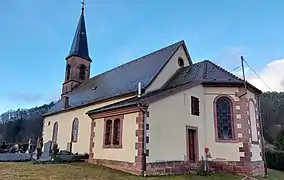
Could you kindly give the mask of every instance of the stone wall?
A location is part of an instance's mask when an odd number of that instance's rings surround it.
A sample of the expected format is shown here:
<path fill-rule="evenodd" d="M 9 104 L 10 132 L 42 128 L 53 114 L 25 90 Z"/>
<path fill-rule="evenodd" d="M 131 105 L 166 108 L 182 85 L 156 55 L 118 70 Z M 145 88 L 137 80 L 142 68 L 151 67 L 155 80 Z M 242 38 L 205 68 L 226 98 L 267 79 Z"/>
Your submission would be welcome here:
<path fill-rule="evenodd" d="M 224 172 L 242 175 L 253 176 L 264 176 L 264 162 L 262 161 L 248 163 L 244 163 L 240 161 L 213 161 L 209 163 L 211 165 L 209 166 L 213 168 L 218 172 Z"/>

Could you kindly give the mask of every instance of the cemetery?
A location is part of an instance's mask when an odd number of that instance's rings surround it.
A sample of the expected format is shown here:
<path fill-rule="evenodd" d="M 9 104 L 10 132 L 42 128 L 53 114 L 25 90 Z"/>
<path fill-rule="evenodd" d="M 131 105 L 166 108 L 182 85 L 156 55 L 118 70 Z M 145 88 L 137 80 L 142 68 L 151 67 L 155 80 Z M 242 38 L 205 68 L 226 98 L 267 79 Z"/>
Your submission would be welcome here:
<path fill-rule="evenodd" d="M 43 144 L 40 138 L 36 140 L 29 139 L 28 144 L 7 144 L 3 143 L 0 152 L 0 168 L 2 179 L 21 179 L 25 180 L 42 178 L 40 179 L 81 179 L 79 178 L 97 180 L 103 179 L 108 180 L 118 179 L 125 180 L 139 180 L 143 179 L 160 180 L 167 180 L 176 179 L 183 180 L 187 179 L 194 180 L 223 180 L 228 179 L 235 180 L 244 179 L 245 177 L 230 174 L 220 173 L 209 174 L 201 176 L 195 172 L 172 176 L 146 177 L 137 176 L 122 172 L 98 165 L 92 165 L 85 162 L 89 158 L 87 154 L 84 155 L 74 154 L 67 150 L 60 150 L 57 144 L 50 141 Z M 269 170 L 270 176 L 267 180 L 276 180 L 284 176 L 283 172 L 273 170 Z M 258 180 L 262 180 L 265 178 L 261 178 Z"/>
<path fill-rule="evenodd" d="M 84 155 L 74 154 L 66 150 L 64 150 L 60 151 L 60 150 L 56 143 L 53 144 L 50 140 L 44 144 L 42 143 L 42 139 L 38 138 L 37 141 L 33 141 L 30 138 L 27 144 L 13 144 L 5 145 L 5 143 L 2 144 L 2 148 L 0 150 L 0 162 L 23 162 L 30 161 L 34 164 L 57 164 L 71 162 L 84 162 L 87 158 L 88 160 L 88 154 Z"/>

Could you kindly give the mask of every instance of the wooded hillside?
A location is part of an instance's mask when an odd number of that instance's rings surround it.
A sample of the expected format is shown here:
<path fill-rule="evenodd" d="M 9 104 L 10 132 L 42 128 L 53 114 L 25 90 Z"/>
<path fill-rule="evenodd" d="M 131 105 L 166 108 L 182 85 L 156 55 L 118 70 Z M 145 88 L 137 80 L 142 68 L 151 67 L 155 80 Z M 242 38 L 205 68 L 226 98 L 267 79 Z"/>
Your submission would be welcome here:
<path fill-rule="evenodd" d="M 283 129 L 284 125 L 284 92 L 279 93 L 275 92 L 270 92 L 268 93 L 263 93 L 261 97 L 261 109 L 263 124 L 264 137 L 269 143 L 273 144 L 274 141 L 278 133 Z"/>
<path fill-rule="evenodd" d="M 4 142 L 3 141 L 11 143 L 15 142 L 19 143 L 23 143 L 27 142 L 29 138 L 36 138 L 41 136 L 42 128 L 42 121 L 43 123 L 42 115 L 48 111 L 48 109 L 55 103 L 51 102 L 53 103 L 43 105 L 43 106 L 27 109 L 10 110 L 0 115 L 0 142 Z M 269 92 L 267 93 L 263 93 L 261 97 L 261 109 L 264 131 L 264 138 L 272 145 L 277 135 L 284 126 L 284 92 L 279 93 L 275 92 Z"/>
<path fill-rule="evenodd" d="M 0 115 L 0 142 L 17 143 L 24 143 L 28 142 L 29 137 L 34 139 L 41 136 L 43 121 L 42 115 L 47 112 L 49 108 L 50 108 L 54 105 L 53 101 L 52 103 L 43 105 L 43 106 L 33 108 L 29 109 L 25 109 L 11 110 L 4 113 Z"/>

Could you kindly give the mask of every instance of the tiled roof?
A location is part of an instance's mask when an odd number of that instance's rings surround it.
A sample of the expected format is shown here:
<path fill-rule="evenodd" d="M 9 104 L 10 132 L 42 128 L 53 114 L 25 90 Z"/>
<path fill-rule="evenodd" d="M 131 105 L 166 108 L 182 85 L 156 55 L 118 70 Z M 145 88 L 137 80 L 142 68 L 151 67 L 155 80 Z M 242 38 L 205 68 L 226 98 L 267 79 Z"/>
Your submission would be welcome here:
<path fill-rule="evenodd" d="M 70 107 L 75 107 L 106 99 L 133 92 L 137 91 L 137 85 L 140 81 L 142 85 L 142 90 L 146 89 L 156 77 L 161 70 L 166 64 L 170 58 L 180 46 L 184 46 L 184 40 L 176 43 L 142 57 L 129 62 L 118 67 L 96 76 L 86 81 L 81 84 L 70 93 L 69 98 L 69 103 Z M 50 115 L 58 112 L 63 110 L 63 101 L 61 100 L 54 105 L 46 115 Z"/>
<path fill-rule="evenodd" d="M 176 88 L 186 84 L 191 84 L 195 86 L 199 84 L 204 84 L 208 83 L 215 84 L 221 83 L 222 84 L 236 84 L 241 85 L 245 82 L 240 78 L 227 71 L 219 66 L 208 60 L 196 63 L 190 66 L 185 67 L 178 70 L 163 88 L 149 93 L 142 96 L 140 98 L 136 97 L 129 99 L 116 103 L 103 107 L 88 111 L 87 114 L 97 113 L 118 108 L 130 106 L 135 105 L 140 102 L 146 102 L 150 98 L 159 95 L 163 93 L 165 94 L 162 96 L 168 96 L 170 93 L 164 93 L 166 91 L 170 91 Z M 249 83 L 246 84 L 254 89 L 259 93 L 262 92 L 256 88 Z"/>
<path fill-rule="evenodd" d="M 212 62 L 208 60 L 204 60 L 206 61 L 198 62 L 191 66 L 185 67 L 179 70 L 165 86 L 165 88 L 168 88 L 177 86 L 188 83 L 192 81 L 199 81 L 203 83 L 239 83 L 243 84 L 244 83 L 242 79 L 236 76 L 224 69 Z"/>
<path fill-rule="evenodd" d="M 217 65 L 211 61 L 207 60 L 192 64 L 194 65 L 190 66 L 182 68 L 178 71 L 176 73 L 169 81 L 164 87 L 165 88 L 170 88 L 195 81 L 198 81 L 203 84 L 232 84 L 230 85 L 236 84 L 243 85 L 244 83 L 243 79 L 240 78 L 221 67 Z M 258 93 L 263 93 L 258 89 L 248 82 L 246 82 L 247 86 L 253 89 Z"/>
<path fill-rule="evenodd" d="M 88 114 L 103 112 L 109 110 L 111 110 L 119 108 L 133 106 L 133 105 L 137 105 L 137 104 L 140 100 L 140 98 L 135 97 L 125 100 L 109 105 L 99 108 L 91 110 L 85 113 Z"/>

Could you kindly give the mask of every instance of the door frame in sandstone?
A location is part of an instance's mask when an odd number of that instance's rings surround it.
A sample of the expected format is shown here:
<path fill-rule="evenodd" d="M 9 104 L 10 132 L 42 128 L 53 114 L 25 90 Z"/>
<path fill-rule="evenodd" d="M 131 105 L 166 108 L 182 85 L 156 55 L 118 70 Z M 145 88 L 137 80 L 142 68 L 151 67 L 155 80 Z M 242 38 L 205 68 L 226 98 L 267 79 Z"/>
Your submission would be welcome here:
<path fill-rule="evenodd" d="M 186 143 L 187 161 L 190 163 L 197 163 L 199 159 L 198 138 L 198 128 L 193 126 L 186 126 Z M 192 143 L 192 148 L 190 148 L 190 143 Z M 191 151 L 193 148 L 193 153 L 192 155 Z"/>

